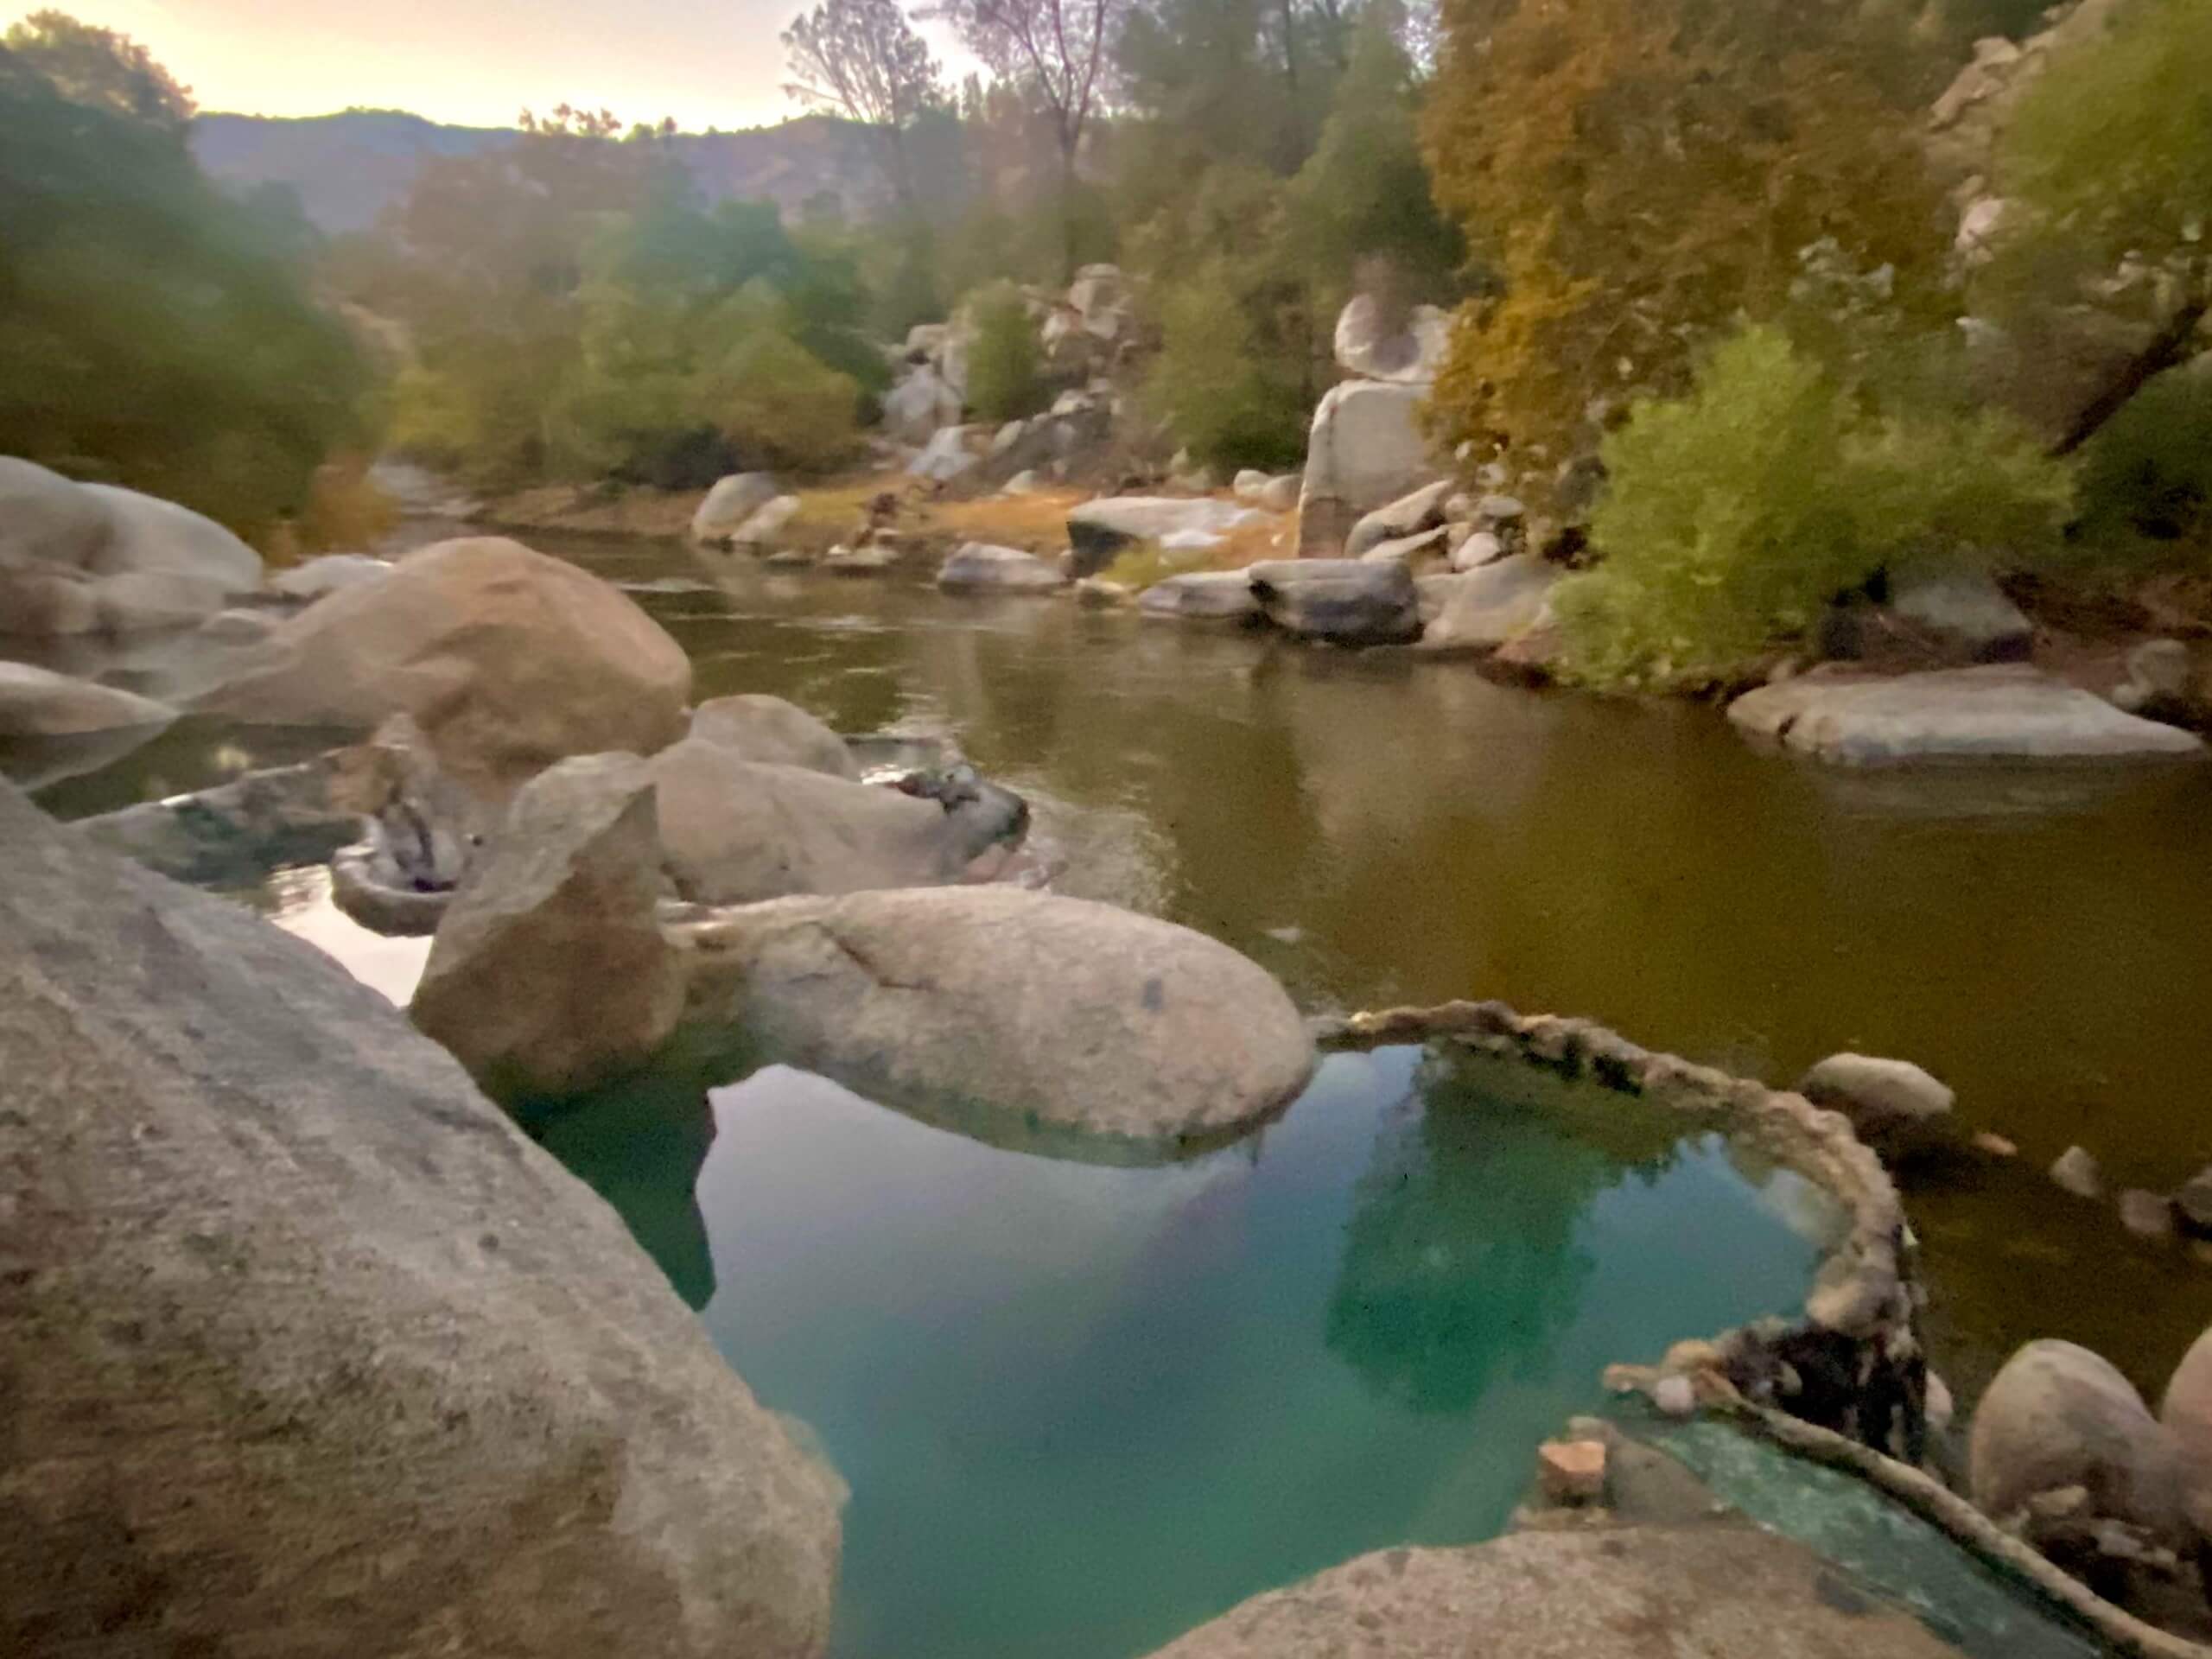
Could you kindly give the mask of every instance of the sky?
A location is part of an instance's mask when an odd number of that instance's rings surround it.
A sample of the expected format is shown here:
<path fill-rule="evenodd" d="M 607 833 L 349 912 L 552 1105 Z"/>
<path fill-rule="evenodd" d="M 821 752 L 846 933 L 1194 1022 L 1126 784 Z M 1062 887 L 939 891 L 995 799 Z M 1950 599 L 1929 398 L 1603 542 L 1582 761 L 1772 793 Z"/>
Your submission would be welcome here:
<path fill-rule="evenodd" d="M 336 4 L 321 0 L 0 0 L 0 23 L 50 5 L 136 38 L 189 88 L 203 110 L 279 115 L 321 115 L 355 105 L 408 110 L 440 121 L 474 125 L 510 126 L 522 109 L 548 110 L 563 102 L 609 110 L 626 122 L 672 118 L 689 130 L 768 124 L 798 111 L 780 91 L 785 74 L 779 35 L 804 7 L 795 0 L 378 0 L 376 4 Z M 953 56 L 932 25 L 925 29 L 943 60 Z"/>

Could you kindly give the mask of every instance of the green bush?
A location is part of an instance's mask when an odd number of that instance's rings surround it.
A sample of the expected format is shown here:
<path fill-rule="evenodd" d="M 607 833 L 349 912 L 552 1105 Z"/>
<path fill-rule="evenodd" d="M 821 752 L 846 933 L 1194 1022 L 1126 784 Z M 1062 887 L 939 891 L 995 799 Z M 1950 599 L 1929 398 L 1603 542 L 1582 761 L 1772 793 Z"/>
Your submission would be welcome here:
<path fill-rule="evenodd" d="M 1302 456 L 1308 416 L 1304 396 L 1294 376 L 1296 366 L 1257 350 L 1255 324 L 1217 261 L 1165 296 L 1161 308 L 1164 341 L 1146 385 L 1146 401 L 1169 426 L 1176 441 L 1205 462 L 1225 468 L 1245 467 L 1278 468 L 1295 463 Z"/>
<path fill-rule="evenodd" d="M 2160 374 L 2097 435 L 2084 454 L 2081 484 L 2082 513 L 2077 529 L 2076 556 L 2126 563 L 2171 560 L 2177 555 L 2200 559 L 2212 550 L 2212 372 L 2187 366 Z"/>
<path fill-rule="evenodd" d="M 1046 392 L 1038 322 L 1032 318 L 1021 295 L 1011 283 L 998 283 L 971 297 L 965 309 L 974 334 L 969 349 L 967 402 L 976 414 L 986 421 L 1004 422 L 1035 414 L 1046 405 Z"/>
<path fill-rule="evenodd" d="M 1609 481 L 1590 527 L 1602 564 L 1560 582 L 1553 599 L 1574 677 L 1613 685 L 1682 685 L 1726 678 L 1763 652 L 1812 628 L 1828 601 L 1881 572 L 1973 556 L 2019 565 L 2044 563 L 2055 554 L 2071 499 L 2071 476 L 2001 418 L 1922 410 L 1886 415 L 1868 412 L 1847 397 L 1822 368 L 1773 327 L 1752 327 L 1735 334 L 1715 353 L 1687 398 L 1643 403 L 1604 447 Z"/>
<path fill-rule="evenodd" d="M 829 367 L 793 340 L 774 329 L 762 328 L 747 332 L 698 378 L 692 393 L 692 413 L 725 435 L 750 464 L 810 471 L 826 471 L 849 459 L 857 443 L 860 388 L 851 378 Z"/>

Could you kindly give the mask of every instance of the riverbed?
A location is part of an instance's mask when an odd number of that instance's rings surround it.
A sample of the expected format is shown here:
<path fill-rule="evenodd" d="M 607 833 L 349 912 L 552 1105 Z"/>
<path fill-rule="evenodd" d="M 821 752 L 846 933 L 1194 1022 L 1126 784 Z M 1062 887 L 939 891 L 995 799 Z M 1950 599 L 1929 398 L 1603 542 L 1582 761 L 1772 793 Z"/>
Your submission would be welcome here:
<path fill-rule="evenodd" d="M 2113 1184 L 2167 1189 L 2212 1159 L 2211 768 L 1833 772 L 1752 752 L 1713 711 L 1496 686 L 1461 664 L 1304 649 L 1276 639 L 1079 608 L 1061 599 L 956 600 L 915 582 L 757 570 L 717 587 L 673 543 L 538 540 L 628 588 L 693 655 L 698 696 L 761 690 L 788 697 L 847 731 L 894 729 L 950 737 L 982 770 L 1029 797 L 1058 889 L 1166 916 L 1227 941 L 1280 974 L 1305 1007 L 1336 1010 L 1481 995 L 1598 1019 L 1643 1043 L 1784 1084 L 1820 1055 L 1846 1047 L 1916 1059 L 1955 1087 L 1963 1120 L 2018 1141 L 2021 1156 L 1907 1184 L 1933 1296 L 1928 1325 L 1936 1364 L 1967 1399 L 2012 1346 L 2031 1335 L 2066 1336 L 2108 1354 L 2154 1396 L 2177 1356 L 2212 1317 L 2212 1265 L 2127 1236 L 2109 1209 L 2061 1194 L 2040 1172 L 2069 1143 L 2088 1146 Z M 281 758 L 282 741 L 185 727 L 143 754 L 47 789 L 41 798 L 66 816 L 200 783 L 242 758 Z M 304 929 L 334 926 L 308 877 L 261 899 Z M 403 946 L 379 968 L 399 995 L 412 970 Z"/>

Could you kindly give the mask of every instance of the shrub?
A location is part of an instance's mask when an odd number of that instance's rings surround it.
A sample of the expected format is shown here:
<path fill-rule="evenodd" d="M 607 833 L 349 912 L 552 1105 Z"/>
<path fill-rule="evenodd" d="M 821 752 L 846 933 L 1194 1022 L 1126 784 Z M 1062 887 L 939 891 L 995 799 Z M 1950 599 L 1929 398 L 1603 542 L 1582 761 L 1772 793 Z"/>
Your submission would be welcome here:
<path fill-rule="evenodd" d="M 1289 365 L 1257 350 L 1253 321 L 1218 261 L 1205 266 L 1196 277 L 1168 291 L 1162 304 L 1163 344 L 1146 386 L 1146 400 L 1171 429 L 1175 440 L 1203 461 L 1222 467 L 1279 467 L 1295 463 L 1303 454 L 1307 410 Z"/>
<path fill-rule="evenodd" d="M 1001 282 L 973 296 L 965 308 L 974 333 L 969 353 L 967 403 L 984 421 L 1006 422 L 1039 412 L 1046 401 L 1039 329 L 1018 289 Z"/>
<path fill-rule="evenodd" d="M 1725 679 L 1765 649 L 1811 628 L 1827 601 L 1882 572 L 1970 555 L 2032 563 L 2051 556 L 2070 501 L 2070 475 L 2000 417 L 1924 410 L 1876 415 L 1853 404 L 1822 368 L 1773 327 L 1750 327 L 1717 349 L 1686 398 L 1642 403 L 1604 448 L 1610 483 L 1593 515 L 1590 537 L 1604 563 L 1560 582 L 1554 601 L 1575 677 L 1609 684 L 1681 684 Z"/>
<path fill-rule="evenodd" d="M 2124 562 L 2155 561 L 2181 552 L 2198 556 L 2212 550 L 2212 372 L 2187 366 L 2159 375 L 2100 432 L 2083 454 L 2077 549 L 2082 555 Z"/>
<path fill-rule="evenodd" d="M 852 378 L 829 367 L 789 337 L 772 328 L 749 330 L 700 376 L 693 393 L 696 415 L 723 433 L 749 461 L 804 471 L 826 471 L 849 458 L 856 445 L 859 389 Z"/>

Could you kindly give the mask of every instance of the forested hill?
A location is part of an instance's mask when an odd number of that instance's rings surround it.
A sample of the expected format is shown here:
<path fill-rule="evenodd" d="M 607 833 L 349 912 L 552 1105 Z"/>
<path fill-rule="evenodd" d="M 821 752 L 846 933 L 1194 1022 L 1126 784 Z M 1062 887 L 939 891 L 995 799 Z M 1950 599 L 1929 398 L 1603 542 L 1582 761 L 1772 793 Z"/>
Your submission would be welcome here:
<path fill-rule="evenodd" d="M 238 186 L 281 181 L 296 188 L 308 216 L 326 232 L 365 229 L 409 188 L 424 159 L 470 153 L 512 137 L 512 130 L 447 126 L 404 111 L 356 110 L 324 117 L 285 118 L 232 114 L 202 114 L 193 124 L 193 148 L 201 165 L 216 180 Z M 862 149 L 847 124 L 817 115 L 744 131 L 679 135 L 672 144 L 709 199 L 766 199 L 791 214 L 817 197 L 830 196 L 850 215 L 866 213 L 875 188 Z"/>

